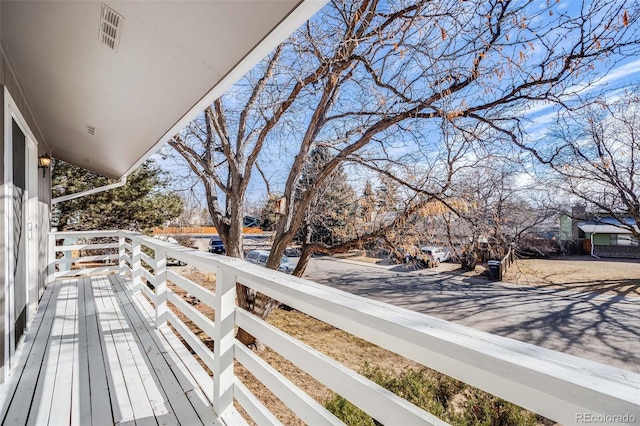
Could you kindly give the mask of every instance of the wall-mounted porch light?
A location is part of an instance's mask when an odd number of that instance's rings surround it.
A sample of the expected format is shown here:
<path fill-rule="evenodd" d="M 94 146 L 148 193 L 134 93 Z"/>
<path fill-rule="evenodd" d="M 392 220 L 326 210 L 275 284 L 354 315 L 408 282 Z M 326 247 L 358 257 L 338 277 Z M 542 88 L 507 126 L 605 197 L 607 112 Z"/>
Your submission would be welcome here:
<path fill-rule="evenodd" d="M 45 177 L 46 173 L 46 172 L 49 168 L 51 163 L 51 157 L 47 154 L 45 152 L 45 154 L 39 157 L 38 158 L 38 168 L 44 169 L 43 170 L 43 178 Z"/>

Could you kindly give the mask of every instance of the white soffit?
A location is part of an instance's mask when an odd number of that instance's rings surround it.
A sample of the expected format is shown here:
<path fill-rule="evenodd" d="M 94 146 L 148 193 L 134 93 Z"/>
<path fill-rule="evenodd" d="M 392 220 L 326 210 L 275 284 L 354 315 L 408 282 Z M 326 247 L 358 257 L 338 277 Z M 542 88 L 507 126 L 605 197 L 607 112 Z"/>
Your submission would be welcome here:
<path fill-rule="evenodd" d="M 2 44 L 8 59 L 21 84 L 36 120 L 54 156 L 113 178 L 128 174 L 323 6 L 327 0 L 174 1 L 23 1 L 1 2 Z"/>

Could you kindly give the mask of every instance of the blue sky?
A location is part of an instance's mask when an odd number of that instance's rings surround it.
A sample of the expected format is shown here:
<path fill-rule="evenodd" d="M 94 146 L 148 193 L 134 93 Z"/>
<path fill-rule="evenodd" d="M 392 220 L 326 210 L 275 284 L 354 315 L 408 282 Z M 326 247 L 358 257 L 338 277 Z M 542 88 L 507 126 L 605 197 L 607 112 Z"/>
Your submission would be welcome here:
<path fill-rule="evenodd" d="M 614 57 L 611 63 L 601 65 L 601 69 L 595 71 L 601 76 L 596 83 L 589 86 L 576 86 L 572 88 L 582 96 L 595 94 L 606 91 L 611 97 L 619 93 L 619 89 L 631 83 L 636 83 L 640 69 L 640 58 L 628 58 L 623 61 L 616 62 Z M 293 153 L 286 145 L 276 144 L 272 149 L 265 152 L 265 158 L 269 161 L 263 161 L 262 165 L 270 179 L 272 190 L 277 191 L 281 190 L 284 184 Z M 528 141 L 536 141 L 544 138 L 555 117 L 555 106 L 544 103 L 532 103 L 524 116 L 530 121 L 526 128 Z M 191 182 L 184 178 L 186 165 L 180 165 L 168 160 L 162 160 L 163 166 L 175 174 L 176 187 L 183 189 L 193 186 Z M 264 199 L 266 195 L 266 188 L 258 173 L 254 173 L 247 194 L 247 198 L 254 201 Z M 351 168 L 349 173 L 352 178 L 352 185 L 358 189 L 362 187 L 364 183 L 363 175 L 355 173 L 355 169 Z M 555 6 L 559 12 L 565 9 L 570 12 L 580 2 L 572 2 L 568 0 L 562 0 Z M 543 9 L 548 4 L 547 0 L 539 0 L 532 5 Z M 195 185 L 195 193 L 200 196 L 203 190 L 200 185 Z M 544 19 L 545 14 L 541 14 L 537 19 Z"/>
<path fill-rule="evenodd" d="M 604 70 L 601 78 L 594 85 L 575 87 L 581 95 L 594 95 L 602 92 L 606 92 L 606 97 L 615 97 L 619 95 L 625 87 L 631 84 L 635 84 L 640 83 L 640 58 L 629 58 L 620 62 L 612 69 L 608 71 Z M 533 122 L 527 127 L 528 136 L 533 139 L 544 137 L 550 126 L 553 122 L 556 114 L 556 108 L 552 105 L 545 103 L 531 103 L 531 107 L 527 112 L 527 117 Z"/>

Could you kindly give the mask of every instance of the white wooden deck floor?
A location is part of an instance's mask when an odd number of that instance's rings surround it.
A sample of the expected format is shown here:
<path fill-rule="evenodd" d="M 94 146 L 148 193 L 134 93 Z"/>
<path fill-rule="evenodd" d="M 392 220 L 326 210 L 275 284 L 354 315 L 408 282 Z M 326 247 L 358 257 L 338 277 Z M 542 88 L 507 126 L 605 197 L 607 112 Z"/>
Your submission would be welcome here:
<path fill-rule="evenodd" d="M 152 326 L 153 311 L 151 307 L 140 295 L 132 297 L 121 277 L 112 275 L 59 280 L 48 287 L 41 301 L 37 315 L 25 337 L 9 380 L 0 387 L 0 417 L 3 425 L 105 425 L 122 424 L 185 425 L 220 424 L 213 413 L 210 402 L 197 383 L 209 390 L 213 389 L 210 378 L 166 325 L 157 330 Z"/>

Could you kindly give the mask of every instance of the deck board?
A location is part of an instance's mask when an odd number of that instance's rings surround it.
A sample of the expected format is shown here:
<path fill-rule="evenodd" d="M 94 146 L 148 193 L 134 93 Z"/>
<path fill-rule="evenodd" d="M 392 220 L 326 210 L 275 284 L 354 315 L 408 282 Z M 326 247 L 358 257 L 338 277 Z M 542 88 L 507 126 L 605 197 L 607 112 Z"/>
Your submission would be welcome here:
<path fill-rule="evenodd" d="M 91 390 L 89 397 L 77 402 L 81 409 L 80 424 L 100 425 L 105 424 L 113 424 L 113 413 L 105 364 L 102 354 L 104 347 L 103 341 L 100 337 L 100 324 L 96 309 L 96 304 L 90 278 L 84 278 L 82 284 L 84 299 L 84 315 L 85 321 L 80 323 L 86 334 L 86 350 L 81 344 L 82 357 L 86 356 L 88 364 L 86 369 L 80 362 L 81 374 L 86 374 Z M 86 382 L 81 379 L 81 385 Z M 104 401 L 109 401 L 108 405 Z"/>
<path fill-rule="evenodd" d="M 150 333 L 160 348 L 164 351 L 163 355 L 171 371 L 189 400 L 201 419 L 208 419 L 214 416 L 209 402 L 212 398 L 213 386 L 213 380 L 200 365 L 169 327 L 165 325 L 158 329 L 159 333 Z M 154 310 L 142 294 L 139 293 L 133 297 L 139 307 L 136 311 L 145 324 L 151 324 L 154 320 Z M 207 397 L 202 389 L 206 390 Z M 202 422 L 207 424 L 206 420 Z"/>
<path fill-rule="evenodd" d="M 113 336 L 122 326 L 117 317 L 114 313 L 108 313 L 112 309 L 110 296 L 107 288 L 94 284 L 102 279 L 99 277 L 92 280 L 92 286 L 96 303 L 96 309 L 99 319 L 99 326 L 100 338 L 104 344 L 102 352 L 110 394 L 110 402 L 112 407 L 114 424 L 123 423 L 134 418 L 134 414 L 125 380 L 123 368 L 120 364 L 117 344 L 118 338 Z"/>
<path fill-rule="evenodd" d="M 85 401 L 80 394 L 80 389 L 90 389 L 89 372 L 88 341 L 87 326 L 88 320 L 85 292 L 86 284 L 83 278 L 80 278 L 77 291 L 78 295 L 78 304 L 77 308 L 78 316 L 78 326 L 77 330 L 78 342 L 78 353 L 74 365 L 72 389 L 71 424 L 80 424 L 91 425 L 91 406 L 90 401 Z"/>
<path fill-rule="evenodd" d="M 186 352 L 175 349 L 170 342 L 179 340 L 167 326 L 156 329 L 152 323 L 151 307 L 141 298 L 131 295 L 127 283 L 116 275 L 57 280 L 46 289 L 35 318 L 16 357 L 16 362 L 7 383 L 0 385 L 0 419 L 2 424 L 73 425 L 153 424 L 164 425 L 221 424 L 215 417 L 209 400 L 196 381 L 193 375 L 202 377 L 204 370 L 191 372 L 184 367 L 198 364 L 189 353 L 189 360 L 180 359 Z"/>
<path fill-rule="evenodd" d="M 28 424 L 49 424 L 49 417 L 56 381 L 56 376 L 58 368 L 58 362 L 60 359 L 60 351 L 63 344 L 63 331 L 67 308 L 69 287 L 73 281 L 69 280 L 61 283 L 61 287 L 55 306 L 56 312 L 51 330 L 44 357 L 41 374 L 39 375 L 36 387 L 36 394 L 32 403 L 32 408 L 29 413 Z"/>
<path fill-rule="evenodd" d="M 78 339 L 77 330 L 78 286 L 77 280 L 74 280 L 66 286 L 66 300 L 65 313 L 62 319 L 62 326 L 56 372 L 49 416 L 49 424 L 69 424 L 71 419 L 71 404 L 72 398 L 68 398 L 73 391 L 73 383 L 74 373 L 77 374 L 78 370 L 76 363 L 78 362 Z"/>
<path fill-rule="evenodd" d="M 194 425 L 207 423 L 206 418 L 211 416 L 213 412 L 208 411 L 208 416 L 201 420 L 198 414 L 199 410 L 194 407 L 184 391 L 192 389 L 193 385 L 189 384 L 183 388 L 175 375 L 181 376 L 180 370 L 171 358 L 167 356 L 167 346 L 161 343 L 152 326 L 139 315 L 139 310 L 135 308 L 130 299 L 125 295 L 125 291 L 120 282 L 115 282 L 116 294 L 119 298 L 121 305 L 135 326 L 134 331 L 151 362 L 152 370 L 157 387 L 159 399 L 155 401 L 158 407 L 163 407 L 169 410 L 162 418 L 167 421 L 175 417 L 176 421 L 182 424 Z M 155 400 L 150 398 L 152 402 Z"/>
<path fill-rule="evenodd" d="M 2 404 L 2 424 L 26 424 L 33 400 L 36 395 L 36 386 L 41 371 L 48 340 L 51 334 L 51 329 L 55 318 L 56 308 L 48 305 L 55 305 L 58 297 L 60 286 L 49 286 L 45 291 L 40 303 L 41 307 L 25 336 L 25 340 L 17 359 L 16 366 L 11 370 L 9 380 L 3 386 L 2 400 L 7 402 Z M 20 383 L 20 392 L 16 391 Z"/>
<path fill-rule="evenodd" d="M 129 339 L 131 332 L 128 324 L 115 300 L 112 289 L 107 277 L 101 277 L 93 281 L 94 288 L 99 288 L 100 293 L 103 297 L 104 305 L 99 311 L 99 316 L 104 319 L 105 339 L 109 354 L 108 372 L 117 377 L 117 395 L 127 395 L 126 399 L 122 398 L 122 418 L 116 419 L 116 423 L 135 419 L 137 424 L 139 420 L 155 417 L 143 381 L 145 377 L 141 375 L 136 362 L 136 358 L 145 356 Z"/>
<path fill-rule="evenodd" d="M 171 406 L 158 382 L 154 376 L 153 368 L 149 356 L 149 350 L 143 346 L 136 332 L 137 322 L 135 317 L 129 317 L 125 320 L 125 306 L 130 303 L 127 296 L 121 294 L 123 300 L 118 300 L 117 288 L 114 288 L 111 301 L 120 320 L 126 322 L 129 332 L 124 337 L 123 341 L 128 349 L 125 356 L 120 358 L 121 363 L 128 373 L 125 375 L 127 387 L 129 391 L 137 425 L 143 419 L 163 418 L 175 425 L 178 421 L 173 414 Z M 103 285 L 112 286 L 111 282 L 104 280 Z M 119 351 L 120 356 L 124 353 Z"/>

